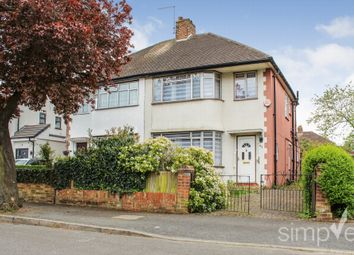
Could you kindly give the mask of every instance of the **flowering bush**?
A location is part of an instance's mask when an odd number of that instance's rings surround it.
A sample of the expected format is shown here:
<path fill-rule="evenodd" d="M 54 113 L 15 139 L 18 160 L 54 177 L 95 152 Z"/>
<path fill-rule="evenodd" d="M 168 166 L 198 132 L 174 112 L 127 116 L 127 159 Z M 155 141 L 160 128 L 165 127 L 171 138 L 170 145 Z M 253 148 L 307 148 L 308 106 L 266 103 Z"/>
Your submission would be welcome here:
<path fill-rule="evenodd" d="M 213 166 L 213 157 L 212 153 L 202 148 L 193 147 L 185 149 L 179 149 L 174 163 L 174 168 L 177 169 L 183 166 L 192 166 L 195 171 L 195 177 L 191 184 L 189 207 L 190 212 L 211 212 L 225 207 L 226 198 L 225 187 L 221 179 L 217 174 Z"/>

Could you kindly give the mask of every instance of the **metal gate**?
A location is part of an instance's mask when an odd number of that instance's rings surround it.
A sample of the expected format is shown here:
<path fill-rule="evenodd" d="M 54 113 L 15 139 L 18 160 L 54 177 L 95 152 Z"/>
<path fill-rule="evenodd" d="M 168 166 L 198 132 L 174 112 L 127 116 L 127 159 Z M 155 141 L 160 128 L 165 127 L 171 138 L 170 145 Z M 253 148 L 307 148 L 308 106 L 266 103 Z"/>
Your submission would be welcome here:
<path fill-rule="evenodd" d="M 262 174 L 260 180 L 260 205 L 261 209 L 268 210 L 273 210 L 291 212 L 303 212 L 305 208 L 304 198 L 305 192 L 304 188 L 300 184 L 301 175 L 293 176 L 295 175 L 281 174 L 276 175 L 272 174 Z"/>
<path fill-rule="evenodd" d="M 231 176 L 228 176 L 227 187 L 227 192 L 226 209 L 227 211 L 240 212 L 249 214 L 250 210 L 250 197 L 251 189 L 250 180 L 250 176 L 229 175 Z"/>

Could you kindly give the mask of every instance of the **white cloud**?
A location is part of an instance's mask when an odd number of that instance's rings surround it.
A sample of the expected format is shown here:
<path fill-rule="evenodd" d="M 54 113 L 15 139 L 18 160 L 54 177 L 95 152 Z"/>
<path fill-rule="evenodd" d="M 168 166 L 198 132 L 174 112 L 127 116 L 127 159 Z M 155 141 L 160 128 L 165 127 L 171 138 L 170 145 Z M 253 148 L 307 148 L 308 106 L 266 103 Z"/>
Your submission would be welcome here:
<path fill-rule="evenodd" d="M 294 90 L 300 90 L 300 104 L 298 108 L 298 124 L 303 126 L 305 130 L 314 130 L 317 128 L 313 125 L 309 125 L 307 122 L 314 108 L 312 104 L 312 99 L 316 93 L 319 95 L 329 86 L 337 85 L 345 85 L 352 79 L 354 83 L 354 47 L 347 47 L 336 44 L 327 44 L 314 48 L 308 48 L 298 49 L 291 47 L 287 47 L 280 50 L 273 51 L 272 54 L 290 83 Z M 335 142 L 341 142 L 341 138 L 337 138 Z"/>
<path fill-rule="evenodd" d="M 316 26 L 316 30 L 325 32 L 331 36 L 335 38 L 340 38 L 354 36 L 354 17 L 346 16 L 344 17 L 338 17 L 334 19 L 327 25 L 322 24 Z"/>
<path fill-rule="evenodd" d="M 150 40 L 153 33 L 159 28 L 163 27 L 163 22 L 160 20 L 154 17 L 148 17 L 148 22 L 144 23 L 146 24 L 141 24 L 137 21 L 133 22 L 132 29 L 134 33 L 133 37 L 132 38 L 132 43 L 134 46 L 133 51 L 137 51 L 147 47 L 151 44 Z"/>

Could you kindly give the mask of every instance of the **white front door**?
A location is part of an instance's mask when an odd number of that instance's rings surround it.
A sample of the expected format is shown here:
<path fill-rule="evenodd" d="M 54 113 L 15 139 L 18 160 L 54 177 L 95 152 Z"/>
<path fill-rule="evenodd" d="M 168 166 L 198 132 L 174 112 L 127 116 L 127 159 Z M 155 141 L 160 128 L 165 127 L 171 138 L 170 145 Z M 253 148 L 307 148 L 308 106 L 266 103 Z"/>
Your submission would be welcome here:
<path fill-rule="evenodd" d="M 237 171 L 237 175 L 242 176 L 250 176 L 250 182 L 256 182 L 255 169 L 255 162 L 256 164 L 255 157 L 256 156 L 255 149 L 255 136 L 240 136 L 238 137 L 237 138 Z"/>

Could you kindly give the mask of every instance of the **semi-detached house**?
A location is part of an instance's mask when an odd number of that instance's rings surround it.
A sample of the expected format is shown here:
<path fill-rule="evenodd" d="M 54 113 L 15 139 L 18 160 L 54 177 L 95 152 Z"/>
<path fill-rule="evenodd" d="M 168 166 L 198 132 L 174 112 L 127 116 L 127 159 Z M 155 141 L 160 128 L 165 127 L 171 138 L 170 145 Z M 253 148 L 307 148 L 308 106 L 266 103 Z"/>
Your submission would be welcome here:
<path fill-rule="evenodd" d="M 85 104 L 73 118 L 71 132 L 72 152 L 87 145 L 89 128 L 94 136 L 103 136 L 109 128 L 127 125 L 134 127 L 142 141 L 151 137 L 164 136 L 183 147 L 196 146 L 212 151 L 214 155 L 215 167 L 225 180 L 233 179 L 237 176 L 250 176 L 251 183 L 259 183 L 260 174 L 286 173 L 291 174 L 296 172 L 298 162 L 296 128 L 296 115 L 297 97 L 274 61 L 272 57 L 260 51 L 235 41 L 211 33 L 197 34 L 193 21 L 179 17 L 176 26 L 176 38 L 161 42 L 132 54 L 131 60 L 123 69 L 119 76 L 114 78 L 116 85 L 108 92 L 102 89 L 97 94 L 95 110 Z"/>

